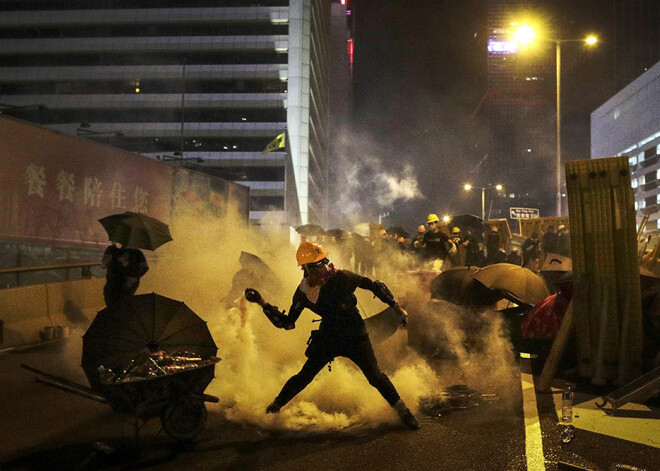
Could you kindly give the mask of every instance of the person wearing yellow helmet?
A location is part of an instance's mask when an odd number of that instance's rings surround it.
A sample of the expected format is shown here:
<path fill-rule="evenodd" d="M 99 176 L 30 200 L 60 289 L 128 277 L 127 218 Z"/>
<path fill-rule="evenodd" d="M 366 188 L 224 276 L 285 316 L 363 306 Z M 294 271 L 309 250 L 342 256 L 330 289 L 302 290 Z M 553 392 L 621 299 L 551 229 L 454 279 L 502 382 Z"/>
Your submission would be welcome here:
<path fill-rule="evenodd" d="M 435 270 L 439 270 L 445 259 L 451 250 L 452 246 L 448 236 L 441 230 L 439 218 L 436 214 L 429 214 L 427 221 L 428 230 L 424 234 L 422 245 L 422 252 L 423 258 L 429 262 Z"/>
<path fill-rule="evenodd" d="M 359 367 L 371 385 L 375 387 L 396 411 L 403 422 L 410 429 L 419 429 L 419 423 L 403 402 L 391 381 L 379 368 L 364 321 L 357 307 L 356 288 L 367 289 L 399 314 L 403 325 L 407 325 L 407 314 L 384 283 L 370 279 L 349 271 L 336 269 L 329 259 L 329 253 L 320 244 L 312 242 L 302 242 L 296 254 L 296 258 L 303 271 L 303 279 L 294 294 L 288 316 L 280 313 L 276 324 L 287 330 L 295 329 L 295 324 L 304 309 L 308 309 L 321 317 L 319 329 L 312 332 L 305 355 L 307 359 L 299 372 L 287 381 L 278 395 L 266 409 L 267 413 L 276 413 L 306 387 L 325 366 L 339 356 L 349 358 Z M 249 301 L 257 302 L 263 307 L 265 312 L 271 308 L 258 294 L 250 293 Z"/>

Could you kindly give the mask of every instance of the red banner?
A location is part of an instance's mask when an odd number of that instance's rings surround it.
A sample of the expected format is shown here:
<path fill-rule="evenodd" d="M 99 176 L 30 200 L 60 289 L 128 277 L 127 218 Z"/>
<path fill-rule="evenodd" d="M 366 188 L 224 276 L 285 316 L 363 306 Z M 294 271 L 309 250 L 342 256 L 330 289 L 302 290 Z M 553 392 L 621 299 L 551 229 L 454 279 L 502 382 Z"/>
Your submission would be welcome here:
<path fill-rule="evenodd" d="M 184 210 L 210 214 L 222 217 L 231 188 L 240 186 L 221 179 L 164 164 L 145 157 L 83 139 L 59 133 L 0 115 L 0 239 L 8 239 L 72 245 L 105 245 L 109 240 L 98 219 L 108 215 L 128 211 L 142 212 L 169 224 L 172 216 Z M 248 192 L 242 205 L 246 207 Z"/>

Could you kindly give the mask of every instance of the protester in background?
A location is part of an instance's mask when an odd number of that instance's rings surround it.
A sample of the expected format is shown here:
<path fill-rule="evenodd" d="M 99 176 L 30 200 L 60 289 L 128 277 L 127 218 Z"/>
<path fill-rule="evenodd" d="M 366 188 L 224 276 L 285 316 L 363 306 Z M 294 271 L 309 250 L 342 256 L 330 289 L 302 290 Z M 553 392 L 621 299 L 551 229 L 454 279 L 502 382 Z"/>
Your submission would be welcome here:
<path fill-rule="evenodd" d="M 552 253 L 557 253 L 558 235 L 554 230 L 554 226 L 550 225 L 547 229 L 547 231 L 543 234 L 541 246 L 542 249 L 545 254 Z"/>
<path fill-rule="evenodd" d="M 464 242 L 462 236 L 461 229 L 457 226 L 452 229 L 452 235 L 450 239 L 453 245 L 450 251 L 449 255 L 452 267 L 464 266 L 465 262 L 465 247 L 463 244 Z"/>
<path fill-rule="evenodd" d="M 411 243 L 411 251 L 416 254 L 420 254 L 422 251 L 423 240 L 424 234 L 426 230 L 423 224 L 417 227 L 417 233 L 415 237 Z"/>
<path fill-rule="evenodd" d="M 139 249 L 127 248 L 123 248 L 119 242 L 113 242 L 106 249 L 102 258 L 101 262 L 106 271 L 106 283 L 104 287 L 104 299 L 108 307 L 115 304 L 128 297 L 134 295 L 139 285 L 140 279 L 149 269 L 146 259 L 143 254 Z"/>
<path fill-rule="evenodd" d="M 465 250 L 465 266 L 471 266 L 478 267 L 482 266 L 482 261 L 483 253 L 471 229 L 467 229 L 466 232 L 465 240 L 463 243 Z"/>
<path fill-rule="evenodd" d="M 566 257 L 572 257 L 571 242 L 569 231 L 565 225 L 561 224 L 558 228 L 558 232 L 557 253 Z"/>
<path fill-rule="evenodd" d="M 429 214 L 427 221 L 427 225 L 429 229 L 425 232 L 423 240 L 424 259 L 428 262 L 432 270 L 440 271 L 444 262 L 448 255 L 452 245 L 447 234 L 441 231 L 440 226 L 439 219 L 436 214 Z"/>
<path fill-rule="evenodd" d="M 300 372 L 289 379 L 273 402 L 266 409 L 266 413 L 276 413 L 308 385 L 324 366 L 339 356 L 349 358 L 359 367 L 371 385 L 377 389 L 398 414 L 403 423 L 410 429 L 419 429 L 419 423 L 401 399 L 390 379 L 379 368 L 364 321 L 357 307 L 356 289 L 361 288 L 370 291 L 383 302 L 395 310 L 401 317 L 401 323 L 405 326 L 407 322 L 407 313 L 399 304 L 385 284 L 345 270 L 337 270 L 329 259 L 329 255 L 320 244 L 306 242 L 299 246 L 296 256 L 298 264 L 303 270 L 304 276 L 294 295 L 289 314 L 281 316 L 281 329 L 292 330 L 302 311 L 307 308 L 321 317 L 319 329 L 312 332 L 305 355 L 307 359 Z M 259 298 L 257 301 L 266 312 L 273 307 Z"/>
<path fill-rule="evenodd" d="M 492 227 L 487 237 L 486 242 L 487 257 L 486 264 L 489 265 L 496 263 L 498 263 L 496 260 L 502 257 L 497 253 L 500 249 L 500 236 L 499 231 L 497 227 Z"/>
<path fill-rule="evenodd" d="M 522 266 L 522 258 L 519 253 L 517 249 L 512 249 L 508 256 L 506 258 L 505 262 L 508 263 L 520 266 L 521 264 Z"/>
<path fill-rule="evenodd" d="M 525 240 L 522 246 L 523 267 L 527 268 L 533 271 L 536 271 L 540 248 L 539 247 L 539 238 L 537 232 L 533 232 L 530 237 Z"/>

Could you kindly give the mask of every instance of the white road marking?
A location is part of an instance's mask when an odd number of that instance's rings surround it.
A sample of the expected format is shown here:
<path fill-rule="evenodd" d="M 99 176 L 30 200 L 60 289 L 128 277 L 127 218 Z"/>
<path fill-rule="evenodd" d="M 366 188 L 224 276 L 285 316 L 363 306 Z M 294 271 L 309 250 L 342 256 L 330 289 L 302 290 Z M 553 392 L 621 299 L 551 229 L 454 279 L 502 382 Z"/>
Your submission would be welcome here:
<path fill-rule="evenodd" d="M 531 371 L 531 363 L 529 358 L 521 358 L 521 377 L 523 405 L 525 429 L 525 437 L 527 468 L 528 471 L 546 471 L 545 459 L 543 451 L 542 437 L 534 384 L 532 375 L 523 371 Z"/>

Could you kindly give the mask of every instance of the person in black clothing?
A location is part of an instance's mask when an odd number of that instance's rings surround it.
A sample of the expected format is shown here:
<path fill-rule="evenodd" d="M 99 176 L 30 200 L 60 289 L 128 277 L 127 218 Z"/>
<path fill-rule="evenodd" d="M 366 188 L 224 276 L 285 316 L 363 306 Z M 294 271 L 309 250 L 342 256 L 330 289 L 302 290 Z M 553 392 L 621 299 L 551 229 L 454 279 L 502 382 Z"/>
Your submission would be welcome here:
<path fill-rule="evenodd" d="M 357 307 L 356 288 L 368 289 L 382 301 L 399 312 L 403 326 L 407 324 L 407 313 L 396 301 L 389 289 L 382 283 L 346 270 L 337 270 L 328 258 L 329 254 L 318 243 L 302 242 L 297 253 L 297 259 L 304 272 L 304 277 L 294 295 L 288 315 L 279 312 L 278 308 L 267 303 L 258 294 L 250 296 L 246 291 L 246 299 L 258 303 L 275 326 L 288 330 L 293 329 L 302 311 L 306 308 L 321 316 L 319 330 L 313 331 L 305 353 L 307 360 L 300 371 L 286 382 L 279 394 L 267 408 L 266 413 L 276 413 L 309 384 L 324 366 L 340 355 L 351 359 L 361 370 L 371 385 L 375 387 L 396 411 L 403 422 L 410 429 L 419 429 L 419 423 L 403 402 L 387 375 L 380 370 L 363 320 Z"/>
<path fill-rule="evenodd" d="M 143 254 L 139 249 L 129 248 L 124 248 L 118 243 L 114 242 L 108 247 L 107 247 L 102 258 L 102 264 L 106 269 L 106 283 L 104 287 L 104 299 L 108 307 L 115 304 L 125 298 L 134 295 L 139 285 L 139 280 L 149 269 L 146 259 Z"/>
<path fill-rule="evenodd" d="M 571 241 L 569 232 L 565 225 L 561 224 L 558 228 L 558 232 L 557 253 L 566 257 L 572 257 Z"/>
<path fill-rule="evenodd" d="M 542 241 L 542 249 L 546 254 L 551 253 L 557 253 L 558 235 L 555 231 L 554 226 L 550 225 L 552 226 L 548 226 L 547 231 L 543 234 Z"/>
<path fill-rule="evenodd" d="M 522 246 L 523 267 L 527 268 L 533 271 L 537 270 L 536 269 L 536 265 L 539 255 L 539 238 L 537 232 L 533 232 L 530 237 L 525 240 Z"/>
<path fill-rule="evenodd" d="M 470 266 L 477 267 L 482 266 L 482 255 L 481 250 L 479 244 L 475 238 L 471 229 L 467 229 L 465 242 L 463 243 L 465 247 L 465 266 L 470 267 Z"/>
<path fill-rule="evenodd" d="M 427 219 L 427 225 L 429 228 L 424 234 L 422 245 L 423 247 L 423 257 L 429 262 L 433 264 L 433 269 L 440 270 L 443 263 L 449 253 L 452 246 L 448 235 L 443 232 L 440 228 L 439 218 L 434 214 L 430 214 Z"/>
<path fill-rule="evenodd" d="M 516 265 L 522 265 L 522 258 L 519 254 L 517 249 L 512 249 L 510 253 L 506 256 L 506 258 L 505 262 L 508 263 Z"/>
<path fill-rule="evenodd" d="M 486 240 L 487 260 L 487 265 L 496 263 L 500 263 L 501 258 L 501 254 L 499 254 L 500 248 L 500 236 L 499 231 L 497 227 L 492 227 L 488 235 Z"/>

